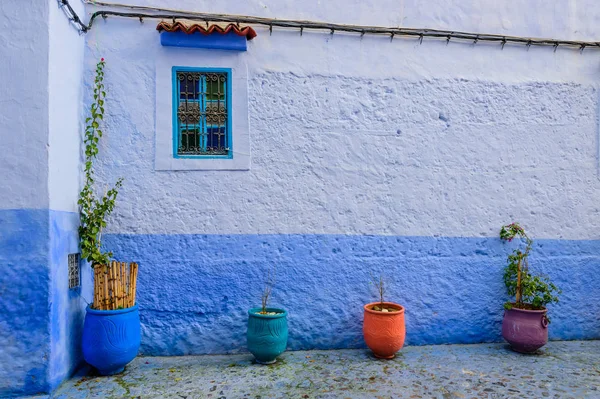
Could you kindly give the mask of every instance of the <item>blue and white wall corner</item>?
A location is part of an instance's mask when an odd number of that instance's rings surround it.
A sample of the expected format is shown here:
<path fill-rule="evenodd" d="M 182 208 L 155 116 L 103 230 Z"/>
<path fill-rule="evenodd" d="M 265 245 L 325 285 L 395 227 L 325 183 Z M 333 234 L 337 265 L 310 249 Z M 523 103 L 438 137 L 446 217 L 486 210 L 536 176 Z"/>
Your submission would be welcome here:
<path fill-rule="evenodd" d="M 0 390 L 0 397 L 7 397 L 51 392 L 81 364 L 80 337 L 86 298 L 90 298 L 89 271 L 83 270 L 81 287 L 77 290 L 68 290 L 68 254 L 79 253 L 77 201 L 80 167 L 80 138 L 84 40 L 65 20 L 65 16 L 56 1 L 43 2 L 26 0 L 4 2 L 0 42 L 11 44 L 1 46 L 0 53 L 4 62 L 0 66 L 0 118 L 3 122 L 0 131 L 3 152 L 0 158 L 0 235 L 0 262 L 3 272 L 0 278 Z M 79 12 L 83 12 L 83 5 L 74 5 Z"/>

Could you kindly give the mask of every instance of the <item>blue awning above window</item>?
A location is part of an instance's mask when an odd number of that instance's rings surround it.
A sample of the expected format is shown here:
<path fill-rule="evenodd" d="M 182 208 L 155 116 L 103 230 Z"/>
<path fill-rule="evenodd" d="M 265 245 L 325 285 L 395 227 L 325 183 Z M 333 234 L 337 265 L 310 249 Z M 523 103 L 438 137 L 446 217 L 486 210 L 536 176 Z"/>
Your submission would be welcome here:
<path fill-rule="evenodd" d="M 162 21 L 156 28 L 160 31 L 161 43 L 164 46 L 201 48 L 241 51 L 247 51 L 247 41 L 256 37 L 256 32 L 250 26 L 243 27 L 233 24 L 229 24 L 225 25 L 215 24 L 203 26 L 199 23 L 178 21 L 171 23 Z"/>

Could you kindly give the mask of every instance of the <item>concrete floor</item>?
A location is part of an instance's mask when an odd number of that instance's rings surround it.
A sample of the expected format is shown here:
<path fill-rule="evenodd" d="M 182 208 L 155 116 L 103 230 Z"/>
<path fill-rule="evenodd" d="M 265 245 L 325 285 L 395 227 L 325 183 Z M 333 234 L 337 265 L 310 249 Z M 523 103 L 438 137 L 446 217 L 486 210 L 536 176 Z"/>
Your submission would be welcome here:
<path fill-rule="evenodd" d="M 504 344 L 463 345 L 406 347 L 392 360 L 377 360 L 366 350 L 301 351 L 284 353 L 275 365 L 265 366 L 254 364 L 250 354 L 176 357 L 139 357 L 130 364 L 122 375 L 107 377 L 76 377 L 63 384 L 53 397 L 58 399 L 85 398 L 230 398 L 494 398 L 600 398 L 600 341 L 551 342 L 537 354 L 528 356 L 514 353 Z"/>

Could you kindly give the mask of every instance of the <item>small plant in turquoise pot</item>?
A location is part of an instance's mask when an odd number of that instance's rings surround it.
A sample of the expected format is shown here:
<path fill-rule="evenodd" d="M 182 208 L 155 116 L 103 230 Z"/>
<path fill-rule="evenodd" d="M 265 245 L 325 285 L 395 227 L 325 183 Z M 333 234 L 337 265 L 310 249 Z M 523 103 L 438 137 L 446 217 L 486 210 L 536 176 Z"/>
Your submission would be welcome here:
<path fill-rule="evenodd" d="M 275 363 L 278 356 L 286 350 L 288 337 L 287 311 L 279 308 L 268 307 L 268 302 L 272 292 L 273 282 L 269 273 L 262 296 L 262 306 L 253 308 L 248 311 L 247 345 L 248 349 L 254 356 L 257 363 L 264 364 L 271 364 Z"/>

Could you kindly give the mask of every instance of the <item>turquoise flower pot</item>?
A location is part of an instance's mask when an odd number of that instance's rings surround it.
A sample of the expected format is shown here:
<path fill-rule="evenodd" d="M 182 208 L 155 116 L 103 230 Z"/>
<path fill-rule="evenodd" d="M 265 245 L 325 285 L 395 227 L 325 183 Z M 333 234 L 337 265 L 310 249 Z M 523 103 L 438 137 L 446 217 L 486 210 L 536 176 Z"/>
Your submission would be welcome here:
<path fill-rule="evenodd" d="M 277 315 L 263 315 L 256 313 L 261 311 L 261 308 L 253 308 L 248 311 L 249 316 L 247 334 L 247 343 L 248 349 L 254 356 L 257 362 L 263 364 L 270 364 L 275 363 L 277 356 L 284 352 L 287 346 L 288 333 L 287 318 L 287 313 L 284 309 L 270 308 L 266 308 L 267 312 L 277 312 Z"/>

